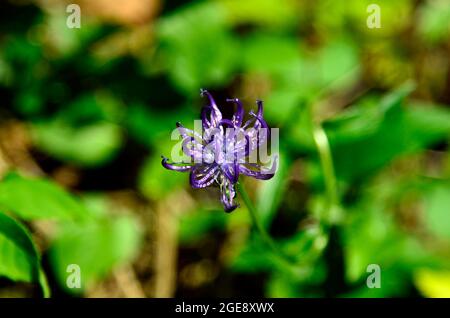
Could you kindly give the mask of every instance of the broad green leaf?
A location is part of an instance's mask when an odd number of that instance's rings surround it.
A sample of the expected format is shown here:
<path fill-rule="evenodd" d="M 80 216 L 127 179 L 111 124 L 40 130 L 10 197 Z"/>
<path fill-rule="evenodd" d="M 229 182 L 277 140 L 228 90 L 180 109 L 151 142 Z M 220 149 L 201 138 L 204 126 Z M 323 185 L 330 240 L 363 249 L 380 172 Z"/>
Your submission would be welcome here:
<path fill-rule="evenodd" d="M 219 0 L 219 3 L 223 4 L 223 8 L 221 9 L 227 11 L 227 18 L 234 24 L 238 24 L 249 23 L 268 26 L 283 26 L 295 23 L 298 16 L 296 9 L 297 2 L 290 0 L 285 1 L 271 0 L 249 0 L 245 1 L 235 0 Z"/>
<path fill-rule="evenodd" d="M 152 107 L 136 104 L 130 106 L 127 112 L 126 121 L 125 123 L 129 134 L 139 142 L 147 146 L 156 146 L 161 139 L 169 140 L 172 132 L 176 127 L 175 123 L 178 122 L 190 124 L 199 114 L 199 110 L 194 113 L 189 107 L 184 107 L 182 113 L 165 110 L 162 112 L 155 111 Z M 177 141 L 173 141 L 174 145 Z M 168 147 L 167 151 L 170 151 Z"/>
<path fill-rule="evenodd" d="M 232 80 L 232 72 L 236 67 L 238 55 L 238 44 L 230 32 L 226 24 L 225 14 L 217 3 L 208 2 L 193 5 L 161 19 L 156 26 L 158 35 L 162 45 L 161 47 L 165 68 L 175 85 L 189 96 L 197 93 L 199 88 L 223 85 Z"/>
<path fill-rule="evenodd" d="M 426 223 L 429 230 L 436 235 L 440 237 L 445 239 L 450 240 L 450 185 L 443 185 L 441 186 L 436 186 L 426 195 L 425 200 L 425 206 L 424 210 Z"/>
<path fill-rule="evenodd" d="M 257 210 L 262 223 L 267 229 L 269 227 L 280 204 L 287 185 L 290 161 L 285 152 L 281 152 L 278 159 L 278 169 L 275 175 L 272 179 L 260 182 L 257 193 Z"/>
<path fill-rule="evenodd" d="M 176 189 L 184 186 L 189 183 L 189 172 L 180 172 L 168 170 L 162 166 L 160 154 L 157 154 L 148 158 L 141 169 L 138 181 L 138 186 L 141 192 L 150 198 L 155 199 L 160 199 L 169 194 Z M 166 147 L 167 151 L 171 151 L 169 147 Z"/>
<path fill-rule="evenodd" d="M 253 33 L 243 39 L 242 48 L 242 67 L 249 72 L 268 74 L 272 76 L 276 79 L 281 79 L 288 74 L 300 74 L 302 65 L 302 59 L 301 50 L 295 37 L 281 36 L 278 34 L 269 34 Z M 301 80 L 300 75 L 296 80 Z M 310 74 L 303 74 L 306 76 Z"/>
<path fill-rule="evenodd" d="M 331 42 L 324 46 L 318 54 L 317 71 L 316 76 L 318 76 L 319 83 L 321 88 L 336 89 L 342 89 L 355 82 L 359 73 L 358 53 L 357 48 L 354 43 L 344 39 L 339 39 L 339 40 Z"/>
<path fill-rule="evenodd" d="M 85 218 L 87 214 L 83 205 L 68 193 L 51 181 L 43 179 L 27 178 L 14 174 L 10 174 L 0 182 L 0 206 L 26 220 L 44 219 L 63 220 L 72 220 Z"/>
<path fill-rule="evenodd" d="M 249 74 L 255 74 L 255 79 L 262 78 L 263 82 L 271 83 L 271 89 L 266 96 L 258 96 L 266 101 L 265 113 L 269 120 L 283 123 L 289 120 L 294 110 L 300 106 L 303 100 L 316 100 L 325 91 L 330 91 L 345 88 L 354 83 L 358 77 L 359 69 L 357 50 L 354 44 L 345 39 L 331 41 L 322 47 L 314 54 L 310 54 L 304 45 L 299 44 L 296 38 L 284 35 L 253 33 L 244 38 L 242 45 L 242 66 Z M 336 63 L 337 59 L 341 62 Z"/>
<path fill-rule="evenodd" d="M 254 74 L 255 80 L 272 85 L 272 89 L 268 91 L 266 96 L 258 96 L 258 98 L 263 99 L 265 103 L 265 116 L 270 122 L 278 123 L 286 121 L 294 108 L 296 108 L 301 97 L 306 95 L 312 85 L 311 77 L 312 73 L 307 68 L 308 65 L 303 58 L 301 50 L 296 39 L 293 37 L 277 34 L 268 34 L 254 33 L 245 37 L 242 41 L 242 48 L 241 52 L 242 58 L 240 62 L 244 70 L 250 74 Z"/>
<path fill-rule="evenodd" d="M 416 150 L 428 145 L 446 140 L 450 135 L 450 111 L 445 106 L 416 102 L 414 101 L 409 103 L 407 108 L 405 111 L 405 121 L 408 126 L 410 131 L 411 149 Z"/>
<path fill-rule="evenodd" d="M 101 219 L 84 225 L 70 224 L 65 225 L 55 239 L 50 249 L 50 261 L 57 278 L 61 286 L 65 287 L 68 274 L 66 271 L 68 266 L 72 264 L 80 266 L 82 290 L 103 278 L 115 267 L 130 261 L 134 258 L 140 246 L 141 234 L 140 230 L 134 219 L 127 217 L 117 217 L 113 219 Z M 76 290 L 68 290 L 72 292 L 76 292 Z"/>
<path fill-rule="evenodd" d="M 121 130 L 117 125 L 107 122 L 100 122 L 80 127 L 75 127 L 59 120 L 51 121 L 32 125 L 32 134 L 37 147 L 41 150 L 58 159 L 63 160 L 78 165 L 91 167 L 92 166 L 97 166 L 111 160 L 118 152 L 122 144 L 122 134 Z"/>
<path fill-rule="evenodd" d="M 386 165 L 393 159 L 400 155 L 413 153 L 425 148 L 434 143 L 446 140 L 450 134 L 450 127 L 448 123 L 450 118 L 450 112 L 437 106 L 423 108 L 414 104 L 405 107 L 401 101 L 412 88 L 406 85 L 405 87 L 387 96 L 375 107 L 366 107 L 366 111 L 361 109 L 357 110 L 352 109 L 350 112 L 330 121 L 325 125 L 332 150 L 336 173 L 338 178 L 350 181 L 360 179 L 375 172 Z"/>
<path fill-rule="evenodd" d="M 9 278 L 15 281 L 19 281 L 32 282 L 37 280 L 38 274 L 38 257 L 30 236 L 26 229 L 16 221 L 5 214 L 0 212 L 0 252 L 1 250 L 0 274 Z"/>
<path fill-rule="evenodd" d="M 343 245 L 345 249 L 346 279 L 355 289 L 345 296 L 358 297 L 385 297 L 402 295 L 407 287 L 412 274 L 416 269 L 424 267 L 444 266 L 443 260 L 439 258 L 414 236 L 401 228 L 396 209 L 400 200 L 406 192 L 398 190 L 403 188 L 408 191 L 412 188 L 416 189 L 417 185 L 404 181 L 404 187 L 399 181 L 386 180 L 362 194 L 358 204 L 347 210 L 348 216 L 347 223 L 344 228 Z M 378 264 L 382 271 L 381 283 L 383 287 L 379 290 L 367 290 L 366 281 L 368 276 L 367 269 L 368 264 Z M 421 186 L 422 190 L 427 187 Z"/>
<path fill-rule="evenodd" d="M 418 26 L 419 31 L 423 38 L 426 42 L 437 43 L 444 43 L 449 38 L 450 34 L 450 6 L 446 0 L 435 0 L 424 3 L 421 7 L 419 11 L 420 16 Z"/>
<path fill-rule="evenodd" d="M 31 282 L 35 282 L 40 284 L 42 288 L 45 297 L 49 296 L 49 291 L 45 276 L 41 268 L 39 255 L 26 228 L 9 216 L 0 211 L 0 275 L 8 278 L 14 281 Z"/>

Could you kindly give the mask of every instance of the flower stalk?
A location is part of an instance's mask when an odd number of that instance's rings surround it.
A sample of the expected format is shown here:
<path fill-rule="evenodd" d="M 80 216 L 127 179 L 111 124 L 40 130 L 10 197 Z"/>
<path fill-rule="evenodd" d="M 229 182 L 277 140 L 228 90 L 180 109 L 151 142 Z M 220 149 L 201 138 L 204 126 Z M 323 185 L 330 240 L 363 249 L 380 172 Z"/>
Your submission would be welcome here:
<path fill-rule="evenodd" d="M 274 240 L 270 236 L 260 221 L 257 211 L 245 189 L 244 185 L 241 183 L 237 183 L 237 189 L 240 195 L 242 200 L 245 204 L 249 212 L 254 227 L 259 234 L 261 238 L 264 242 L 279 259 L 281 261 L 286 265 L 289 266 L 295 265 L 292 259 L 288 256 L 279 248 Z"/>
<path fill-rule="evenodd" d="M 330 145 L 326 133 L 323 128 L 321 124 L 315 124 L 313 130 L 313 137 L 319 156 L 324 178 L 327 201 L 327 205 L 326 209 L 327 213 L 325 217 L 324 216 L 324 221 L 329 224 L 334 224 L 338 220 L 339 216 L 339 201 L 337 187 L 337 182 L 335 174 L 333 162 Z"/>

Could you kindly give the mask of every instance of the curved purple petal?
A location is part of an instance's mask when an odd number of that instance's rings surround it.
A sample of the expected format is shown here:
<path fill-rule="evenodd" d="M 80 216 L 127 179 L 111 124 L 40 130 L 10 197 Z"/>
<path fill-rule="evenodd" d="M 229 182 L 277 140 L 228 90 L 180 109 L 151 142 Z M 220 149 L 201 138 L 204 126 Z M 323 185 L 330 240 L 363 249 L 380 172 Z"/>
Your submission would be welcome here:
<path fill-rule="evenodd" d="M 256 103 L 258 107 L 257 114 L 257 116 L 262 117 L 263 117 L 263 101 L 261 100 L 257 100 Z"/>
<path fill-rule="evenodd" d="M 211 107 L 207 106 L 205 106 L 204 108 L 203 106 L 201 113 L 201 117 L 203 129 L 207 129 L 211 127 L 211 123 L 208 119 L 207 117 L 208 115 L 208 111 L 212 111 Z"/>
<path fill-rule="evenodd" d="M 162 164 L 165 168 L 170 170 L 184 172 L 188 171 L 192 169 L 192 167 L 191 165 L 187 165 L 172 163 L 168 163 L 168 158 L 166 158 L 162 156 Z"/>
<path fill-rule="evenodd" d="M 253 177 L 257 179 L 263 180 L 267 180 L 272 178 L 276 172 L 277 166 L 278 157 L 275 157 L 275 158 L 270 169 L 265 169 L 259 165 L 253 164 L 250 166 L 253 168 L 248 168 L 244 165 L 239 165 L 239 169 L 241 173 L 247 176 Z"/>
<path fill-rule="evenodd" d="M 217 126 L 219 122 L 222 118 L 222 114 L 219 109 L 212 96 L 207 90 L 203 89 L 201 89 L 201 96 L 207 96 L 209 100 L 210 104 L 211 112 L 209 121 L 211 126 Z"/>
<path fill-rule="evenodd" d="M 248 133 L 249 137 L 250 145 L 249 153 L 250 152 L 259 147 L 270 138 L 270 130 L 267 123 L 262 116 L 262 103 L 263 102 L 259 101 L 257 114 L 250 112 L 250 115 L 253 116 L 255 121 L 253 126 Z M 248 124 L 249 122 L 245 123 Z M 260 130 L 263 129 L 263 131 Z"/>
<path fill-rule="evenodd" d="M 227 119 L 222 119 L 219 121 L 219 125 L 224 125 L 234 128 L 235 126 L 233 122 L 231 120 Z"/>
<path fill-rule="evenodd" d="M 267 180 L 271 179 L 274 175 L 274 173 L 262 173 L 261 171 L 257 171 L 249 169 L 243 166 L 240 167 L 240 172 L 245 175 L 256 179 L 263 180 Z"/>
<path fill-rule="evenodd" d="M 243 119 L 244 115 L 244 109 L 242 103 L 238 98 L 233 98 L 235 99 L 227 99 L 228 102 L 232 102 L 236 104 L 237 105 L 237 109 L 232 118 L 233 123 L 237 126 L 241 126 L 242 124 Z"/>
<path fill-rule="evenodd" d="M 211 164 L 213 165 L 197 165 L 192 168 L 190 175 L 190 183 L 193 188 L 204 188 L 210 186 L 215 180 L 216 174 L 218 170 L 218 166 L 215 164 Z"/>
<path fill-rule="evenodd" d="M 262 127 L 263 128 L 268 129 L 268 126 L 266 122 L 263 117 L 263 101 L 259 100 L 257 100 L 256 103 L 258 107 L 257 113 L 255 114 L 252 110 L 249 114 L 255 118 L 254 128 L 258 128 Z"/>
<path fill-rule="evenodd" d="M 177 121 L 176 126 L 183 140 L 184 139 L 189 138 L 194 139 L 196 138 L 201 142 L 203 138 L 202 137 L 199 133 L 193 130 L 187 128 L 182 125 L 182 124 L 178 122 Z"/>

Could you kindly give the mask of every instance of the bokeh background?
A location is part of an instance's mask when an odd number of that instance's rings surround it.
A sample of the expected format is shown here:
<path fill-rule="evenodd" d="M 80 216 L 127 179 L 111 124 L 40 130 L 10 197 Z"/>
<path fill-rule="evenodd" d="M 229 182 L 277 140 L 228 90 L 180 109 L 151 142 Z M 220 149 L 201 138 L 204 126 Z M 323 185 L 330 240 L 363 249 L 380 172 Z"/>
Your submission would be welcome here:
<path fill-rule="evenodd" d="M 275 297 L 450 297 L 450 164 L 449 147 L 450 125 L 450 3 L 446 0 L 319 0 L 223 0 L 209 1 L 153 0 L 75 1 L 51 0 L 9 0 L 0 2 L 0 297 L 78 297 L 264 296 Z M 295 259 L 296 264 L 281 263 L 254 232 L 245 205 L 230 214 L 223 213 L 217 189 L 191 190 L 187 175 L 162 169 L 160 155 L 169 156 L 174 142 L 169 138 L 177 120 L 191 128 L 206 101 L 199 96 L 199 88 L 210 89 L 226 115 L 231 113 L 225 98 L 240 97 L 248 111 L 255 108 L 255 99 L 265 100 L 265 116 L 270 126 L 280 128 L 280 166 L 275 178 L 266 182 L 241 178 L 257 208 L 260 219 L 283 252 Z M 329 139 L 336 181 L 327 176 L 313 137 L 313 127 L 322 127 Z M 81 29 L 68 29 L 66 6 L 73 2 L 81 6 Z M 81 271 L 81 289 L 67 288 L 68 264 L 79 264 Z M 368 4 L 377 3 L 381 9 L 381 28 L 367 28 Z M 368 264 L 378 264 L 381 269 L 381 288 L 367 288 Z"/>

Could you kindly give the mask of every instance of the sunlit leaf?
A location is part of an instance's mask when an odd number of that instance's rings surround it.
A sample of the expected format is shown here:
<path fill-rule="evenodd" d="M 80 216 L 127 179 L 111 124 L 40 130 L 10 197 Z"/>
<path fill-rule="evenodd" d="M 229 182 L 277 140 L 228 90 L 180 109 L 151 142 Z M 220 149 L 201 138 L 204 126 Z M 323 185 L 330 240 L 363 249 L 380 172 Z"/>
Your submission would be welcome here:
<path fill-rule="evenodd" d="M 120 127 L 114 124 L 106 122 L 99 122 L 95 124 L 79 127 L 74 127 L 60 121 L 54 121 L 52 122 L 40 123 L 32 126 L 32 131 L 37 147 L 41 150 L 58 159 L 83 166 L 97 166 L 110 160 L 116 155 L 122 144 L 122 133 Z"/>
<path fill-rule="evenodd" d="M 227 12 L 229 20 L 233 23 L 239 24 L 248 23 L 252 23 L 260 25 L 275 26 L 283 26 L 295 23 L 297 15 L 296 12 L 296 2 L 291 0 L 284 1 L 270 0 L 249 0 L 245 1 L 235 0 L 220 0 L 219 3 L 223 4 L 223 9 Z"/>
<path fill-rule="evenodd" d="M 16 174 L 10 174 L 4 180 L 0 181 L 0 206 L 26 220 L 42 219 L 65 220 L 70 220 L 83 219 L 86 215 L 86 211 L 83 205 L 78 202 L 77 200 L 54 183 L 48 180 L 22 177 Z"/>
<path fill-rule="evenodd" d="M 438 298 L 450 298 L 450 271 L 443 271 L 427 269 L 421 269 L 414 273 L 414 281 L 417 287 L 420 291 L 425 297 Z"/>
<path fill-rule="evenodd" d="M 445 0 L 436 0 L 434 1 L 430 1 L 423 4 L 420 9 L 419 29 L 425 41 L 429 42 L 436 43 L 442 42 L 449 39 L 450 34 L 450 7 Z"/>
<path fill-rule="evenodd" d="M 197 93 L 199 88 L 221 85 L 231 81 L 231 72 L 235 69 L 238 56 L 238 43 L 231 35 L 226 25 L 224 12 L 217 9 L 217 4 L 210 2 L 198 4 L 177 12 L 170 16 L 163 18 L 157 26 L 159 36 L 162 43 L 162 50 L 166 69 L 172 80 L 180 90 L 192 96 L 193 92 Z"/>
<path fill-rule="evenodd" d="M 60 285 L 65 288 L 68 275 L 66 271 L 68 266 L 72 264 L 76 264 L 80 267 L 81 277 L 81 290 L 83 290 L 95 282 L 109 274 L 114 267 L 125 263 L 131 261 L 138 251 L 141 237 L 139 228 L 133 218 L 125 217 L 117 217 L 114 219 L 104 219 L 82 225 L 70 224 L 65 225 L 54 240 L 50 250 L 50 261 Z M 78 290 L 68 290 L 74 292 Z"/>
<path fill-rule="evenodd" d="M 416 152 L 441 140 L 446 140 L 450 133 L 450 126 L 448 122 L 450 114 L 447 110 L 434 106 L 426 108 L 406 106 L 401 102 L 410 89 L 406 87 L 387 96 L 375 107 L 369 107 L 364 111 L 360 110 L 359 114 L 354 112 L 352 116 L 348 116 L 344 119 L 338 118 L 326 123 L 327 132 L 332 149 L 337 177 L 347 180 L 355 180 L 371 174 L 386 165 L 394 158 L 400 155 Z"/>
<path fill-rule="evenodd" d="M 450 214 L 449 210 L 450 204 L 450 185 L 444 186 L 435 186 L 427 195 L 425 199 L 425 206 L 424 210 L 426 222 L 429 229 L 435 234 L 440 237 L 450 240 Z"/>
<path fill-rule="evenodd" d="M 257 210 L 263 224 L 267 227 L 269 227 L 281 202 L 288 180 L 288 172 L 289 160 L 286 153 L 282 152 L 279 156 L 278 163 L 278 169 L 275 175 L 272 179 L 262 182 L 261 183 L 257 193 Z"/>
<path fill-rule="evenodd" d="M 4 213 L 0 212 L 0 276 L 6 277 L 14 281 L 31 282 L 40 283 L 45 297 L 49 296 L 49 290 L 46 281 L 45 276 L 42 271 L 40 263 L 40 258 L 29 233 L 22 225 L 12 218 Z"/>

